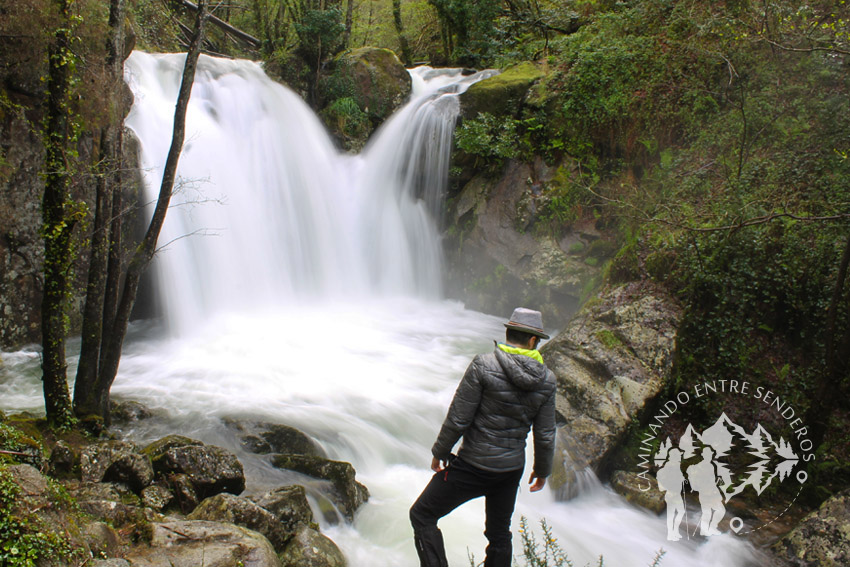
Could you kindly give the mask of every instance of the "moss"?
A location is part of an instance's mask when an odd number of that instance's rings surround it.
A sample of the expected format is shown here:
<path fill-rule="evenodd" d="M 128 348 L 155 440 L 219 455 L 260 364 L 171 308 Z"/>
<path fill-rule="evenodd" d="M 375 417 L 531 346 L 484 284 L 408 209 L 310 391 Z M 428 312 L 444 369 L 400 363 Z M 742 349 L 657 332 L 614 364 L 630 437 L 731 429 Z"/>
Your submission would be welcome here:
<path fill-rule="evenodd" d="M 622 341 L 611 331 L 606 329 L 597 332 L 595 336 L 607 349 L 611 350 L 616 348 L 622 345 Z"/>
<path fill-rule="evenodd" d="M 534 65 L 526 62 L 507 69 L 500 74 L 473 84 L 461 97 L 462 110 L 465 118 L 473 118 L 484 112 L 497 116 L 511 115 L 516 116 L 530 87 L 545 74 Z"/>

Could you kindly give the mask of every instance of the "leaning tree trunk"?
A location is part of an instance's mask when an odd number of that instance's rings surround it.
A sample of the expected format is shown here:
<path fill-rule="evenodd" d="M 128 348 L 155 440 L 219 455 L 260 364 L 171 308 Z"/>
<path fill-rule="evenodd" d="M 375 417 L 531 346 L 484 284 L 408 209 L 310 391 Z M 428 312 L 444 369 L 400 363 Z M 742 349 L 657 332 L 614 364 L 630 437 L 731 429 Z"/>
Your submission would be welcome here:
<path fill-rule="evenodd" d="M 124 0 L 110 0 L 109 31 L 106 44 L 107 54 L 106 64 L 111 108 L 106 125 L 101 131 L 101 141 L 96 198 L 96 208 L 92 234 L 86 299 L 83 316 L 80 358 L 76 377 L 74 395 L 74 411 L 78 417 L 92 415 L 99 416 L 109 408 L 100 408 L 100 400 L 94 387 L 99 372 L 102 342 L 104 334 L 104 319 L 112 227 L 112 222 L 120 223 L 120 212 L 113 218 L 114 208 L 113 201 L 121 190 L 122 149 L 123 131 L 122 123 L 124 114 L 121 93 L 123 85 L 124 37 Z"/>
<path fill-rule="evenodd" d="M 205 24 L 207 17 L 205 0 L 199 0 L 193 36 L 187 54 L 175 110 L 172 139 L 164 170 L 158 199 L 147 231 L 130 261 L 115 316 L 110 333 L 106 338 L 103 360 L 94 388 L 98 407 L 105 423 L 109 424 L 109 391 L 117 373 L 124 340 L 137 293 L 141 276 L 153 258 L 156 250 L 156 245 L 170 201 L 176 175 L 176 171 L 185 136 L 185 122 L 187 109 L 203 38 Z"/>
<path fill-rule="evenodd" d="M 70 0 L 58 0 L 61 22 L 49 51 L 47 86 L 47 104 L 44 136 L 45 140 L 45 186 L 42 204 L 44 251 L 44 288 L 42 304 L 43 389 L 47 421 L 52 425 L 60 428 L 69 426 L 73 419 L 66 372 L 65 339 L 67 332 L 67 307 L 72 265 L 71 237 L 76 220 L 69 190 L 69 174 L 65 154 L 69 138 L 69 109 L 72 54 L 70 48 Z"/>

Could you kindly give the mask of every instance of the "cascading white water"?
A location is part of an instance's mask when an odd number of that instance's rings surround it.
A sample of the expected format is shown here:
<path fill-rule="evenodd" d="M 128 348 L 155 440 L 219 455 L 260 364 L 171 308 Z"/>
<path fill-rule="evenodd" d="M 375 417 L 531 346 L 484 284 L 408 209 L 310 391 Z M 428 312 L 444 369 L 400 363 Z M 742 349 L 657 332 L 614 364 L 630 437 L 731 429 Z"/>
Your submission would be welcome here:
<path fill-rule="evenodd" d="M 271 82 L 253 63 L 202 58 L 193 96 L 180 172 L 184 182 L 160 243 L 174 240 L 157 260 L 166 317 L 180 334 L 164 335 L 158 326 L 136 325 L 127 345 L 112 395 L 137 400 L 160 412 L 159 418 L 140 423 L 124 433 L 141 442 L 176 432 L 230 448 L 245 465 L 250 490 L 259 491 L 292 481 L 262 457 L 246 453 L 219 418 L 239 416 L 290 424 L 313 436 L 333 458 L 351 461 L 372 495 L 351 524 L 330 525 L 321 517 L 322 528 L 344 551 L 351 567 L 413 567 L 418 564 L 406 512 L 429 478 L 430 449 L 460 376 L 473 355 L 492 349 L 492 340 L 503 336 L 502 319 L 466 310 L 461 305 L 439 299 L 439 240 L 433 213 L 440 202 L 457 99 L 452 93 L 465 87 L 458 71 L 416 70 L 413 100 L 385 125 L 359 157 L 338 154 L 315 118 L 295 95 Z M 606 488 L 597 486 L 569 502 L 556 502 L 549 489 L 533 495 L 521 488 L 515 516 L 525 515 L 533 528 L 544 517 L 576 566 L 595 563 L 602 554 L 607 566 L 649 566 L 658 548 L 668 550 L 661 565 L 673 567 L 742 567 L 754 561 L 757 552 L 735 535 L 714 536 L 705 542 L 667 542 L 664 519 L 636 509 Z M 141 139 L 142 160 L 153 188 L 170 139 L 170 124 L 182 57 L 132 54 L 126 72 L 137 99 L 127 123 Z M 41 403 L 37 352 L 4 353 L 0 373 L 0 396 L 6 409 L 38 409 Z M 468 551 L 483 560 L 483 502 L 467 503 L 441 522 L 451 565 L 468 565 Z"/>
<path fill-rule="evenodd" d="M 180 160 L 174 195 L 160 240 L 166 247 L 154 263 L 167 318 L 178 331 L 185 331 L 215 312 L 265 308 L 270 304 L 309 298 L 403 295 L 438 297 L 440 285 L 440 252 L 435 220 L 448 175 L 448 158 L 458 105 L 455 93 L 488 74 L 461 77 L 457 71 L 445 73 L 425 68 L 415 74 L 418 89 L 413 101 L 387 123 L 361 156 L 353 157 L 336 151 L 317 117 L 293 92 L 270 80 L 254 62 L 217 59 L 201 56 L 187 116 L 186 141 Z M 126 62 L 126 77 L 137 99 L 125 123 L 139 138 L 148 199 L 155 200 L 170 139 L 172 118 L 184 57 L 178 54 L 156 55 L 134 52 Z"/>

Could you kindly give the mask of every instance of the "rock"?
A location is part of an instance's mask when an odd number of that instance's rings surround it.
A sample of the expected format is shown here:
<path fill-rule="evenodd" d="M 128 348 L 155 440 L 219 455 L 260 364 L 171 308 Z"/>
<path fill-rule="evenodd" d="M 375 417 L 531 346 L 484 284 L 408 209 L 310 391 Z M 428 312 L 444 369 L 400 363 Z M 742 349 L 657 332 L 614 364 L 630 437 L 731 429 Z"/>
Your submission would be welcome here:
<path fill-rule="evenodd" d="M 311 508 L 306 496 L 306 491 L 303 486 L 294 485 L 277 488 L 253 500 L 260 506 L 273 514 L 288 533 L 295 533 L 300 525 L 315 526 L 315 519 Z"/>
<path fill-rule="evenodd" d="M 197 507 L 201 500 L 196 491 L 191 478 L 185 474 L 177 474 L 175 475 L 168 475 L 167 481 L 174 495 L 175 500 L 181 512 L 185 514 L 189 513 Z"/>
<path fill-rule="evenodd" d="M 557 238 L 547 229 L 537 230 L 552 194 L 561 191 L 572 173 L 569 164 L 549 168 L 543 161 L 531 165 L 510 161 L 496 180 L 481 173 L 469 181 L 451 202 L 444 248 L 447 262 L 447 296 L 461 300 L 469 308 L 508 316 L 517 305 L 524 305 L 544 311 L 544 322 L 548 328 L 562 328 L 576 311 L 587 285 L 602 272 L 600 267 L 587 264 L 584 254 L 578 256 L 572 251 L 575 244 L 589 250 L 592 238 L 584 233 L 584 225 L 576 223 L 567 237 Z"/>
<path fill-rule="evenodd" d="M 819 509 L 809 514 L 788 534 L 772 546 L 771 550 L 781 559 L 796 567 L 838 567 L 850 564 L 850 505 L 850 488 L 826 500 Z"/>
<path fill-rule="evenodd" d="M 275 467 L 295 471 L 316 478 L 330 481 L 333 487 L 332 499 L 340 508 L 347 520 L 352 521 L 357 508 L 367 501 L 369 496 L 368 488 L 355 480 L 355 470 L 350 463 L 309 456 L 297 455 L 274 455 L 271 462 Z"/>
<path fill-rule="evenodd" d="M 141 491 L 141 498 L 143 505 L 157 511 L 161 511 L 168 507 L 171 503 L 175 501 L 175 495 L 167 486 L 158 483 L 154 483 Z M 195 495 L 193 499 L 195 503 L 192 508 L 197 504 L 197 498 Z"/>
<path fill-rule="evenodd" d="M 28 465 L 11 465 L 0 469 L 4 483 L 8 481 L 19 486 L 11 514 L 37 530 L 43 537 L 48 534 L 67 540 L 72 549 L 79 550 L 89 555 L 102 552 L 110 553 L 117 550 L 117 535 L 113 529 L 102 522 L 92 520 L 81 506 L 74 505 L 70 499 L 57 492 L 51 481 L 36 469 Z M 39 563 L 39 565 L 53 565 L 53 563 Z M 26 535 L 19 533 L 18 538 Z"/>
<path fill-rule="evenodd" d="M 141 403 L 134 401 L 129 401 L 115 402 L 113 401 L 110 408 L 110 413 L 112 421 L 116 423 L 126 424 L 140 421 L 152 417 L 152 411 Z"/>
<path fill-rule="evenodd" d="M 125 554 L 125 559 L 134 567 L 232 567 L 239 565 L 246 567 L 284 567 L 272 546 L 265 537 L 251 530 L 230 524 L 197 520 L 195 521 L 176 521 L 152 524 L 150 546 L 131 550 Z"/>
<path fill-rule="evenodd" d="M 241 493 L 245 487 L 245 478 L 242 465 L 233 454 L 219 447 L 208 445 L 204 445 L 197 441 L 177 436 L 168 436 L 145 448 L 145 453 L 150 455 L 154 470 L 161 474 L 184 474 L 188 476 L 196 494 L 201 500 L 222 492 Z"/>
<path fill-rule="evenodd" d="M 116 558 L 111 558 L 109 559 L 101 559 L 95 560 L 91 563 L 92 567 L 130 567 L 130 563 L 126 559 Z"/>
<path fill-rule="evenodd" d="M 659 490 L 656 480 L 650 476 L 647 480 L 639 477 L 634 473 L 623 471 L 615 471 L 611 477 L 611 486 L 618 493 L 623 496 L 631 503 L 649 510 L 657 514 L 661 514 L 666 508 L 666 503 L 663 495 Z"/>
<path fill-rule="evenodd" d="M 203 446 L 203 442 L 179 435 L 169 435 L 150 444 L 143 449 L 143 453 L 148 455 L 152 461 L 158 459 L 168 450 L 175 447 L 196 446 Z"/>
<path fill-rule="evenodd" d="M 284 565 L 296 567 L 345 567 L 347 563 L 345 557 L 333 541 L 312 528 L 303 527 L 280 556 Z"/>
<path fill-rule="evenodd" d="M 114 529 L 104 522 L 96 521 L 87 524 L 83 528 L 83 532 L 89 551 L 96 556 L 106 556 L 113 555 L 119 552 L 121 544 L 119 537 Z"/>
<path fill-rule="evenodd" d="M 464 119 L 475 118 L 480 113 L 484 112 L 497 116 L 505 115 L 510 116 L 517 116 L 528 91 L 537 80 L 543 77 L 544 73 L 531 63 L 527 62 L 506 69 L 501 73 L 473 84 L 466 92 L 460 95 L 461 107 L 461 112 Z"/>
<path fill-rule="evenodd" d="M 265 536 L 277 552 L 282 552 L 291 538 L 295 535 L 295 531 L 287 531 L 276 515 L 248 499 L 228 494 L 219 494 L 203 501 L 186 519 L 193 520 L 201 520 L 225 522 L 251 529 Z"/>
<path fill-rule="evenodd" d="M 49 461 L 49 468 L 51 475 L 58 478 L 63 477 L 68 477 L 73 473 L 75 466 L 79 464 L 79 457 L 75 453 L 71 446 L 61 440 L 56 443 L 51 451 Z"/>
<path fill-rule="evenodd" d="M 671 372 L 678 325 L 682 312 L 678 303 L 660 289 L 645 283 L 633 283 L 604 290 L 596 300 L 589 302 L 560 334 L 544 345 L 541 351 L 548 367 L 557 375 L 556 409 L 565 423 L 558 433 L 566 436 L 564 465 L 568 468 L 590 467 L 598 473 L 602 473 L 606 459 L 624 435 L 628 426 L 661 390 Z M 555 489 L 569 488 L 552 483 Z"/>
<path fill-rule="evenodd" d="M 139 492 L 153 481 L 154 473 L 150 460 L 147 456 L 140 453 L 138 447 L 132 443 L 121 441 L 110 441 L 105 443 L 94 444 L 83 449 L 80 459 L 81 476 L 83 482 L 98 482 L 102 481 L 126 483 L 134 492 Z"/>
<path fill-rule="evenodd" d="M 296 428 L 287 425 L 265 422 L 242 421 L 230 418 L 222 420 L 231 428 L 241 433 L 240 439 L 244 447 L 253 453 L 262 454 L 278 453 L 283 454 L 295 454 L 326 457 L 325 451 L 310 437 Z"/>
<path fill-rule="evenodd" d="M 361 149 L 369 135 L 409 98 L 412 87 L 412 81 L 405 67 L 394 53 L 386 48 L 363 47 L 341 53 L 334 60 L 331 74 L 325 78 L 324 83 L 329 99 L 323 107 L 321 115 L 326 124 L 337 137 L 346 149 L 353 150 Z"/>
<path fill-rule="evenodd" d="M 80 509 L 94 518 L 104 521 L 114 527 L 118 527 L 142 521 L 144 517 L 138 497 L 125 486 L 117 483 L 85 483 L 68 492 L 77 499 Z"/>

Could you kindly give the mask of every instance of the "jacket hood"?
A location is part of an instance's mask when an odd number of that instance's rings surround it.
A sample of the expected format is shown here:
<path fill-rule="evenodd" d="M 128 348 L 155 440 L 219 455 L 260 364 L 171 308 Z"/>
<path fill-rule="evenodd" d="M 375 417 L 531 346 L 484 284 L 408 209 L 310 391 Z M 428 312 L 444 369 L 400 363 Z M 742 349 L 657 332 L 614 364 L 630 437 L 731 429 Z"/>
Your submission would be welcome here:
<path fill-rule="evenodd" d="M 545 381 L 547 370 L 546 366 L 528 356 L 520 354 L 509 354 L 496 347 L 495 352 L 496 358 L 508 378 L 514 385 L 523 390 L 533 390 L 537 388 Z"/>

